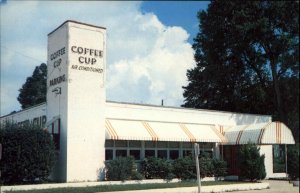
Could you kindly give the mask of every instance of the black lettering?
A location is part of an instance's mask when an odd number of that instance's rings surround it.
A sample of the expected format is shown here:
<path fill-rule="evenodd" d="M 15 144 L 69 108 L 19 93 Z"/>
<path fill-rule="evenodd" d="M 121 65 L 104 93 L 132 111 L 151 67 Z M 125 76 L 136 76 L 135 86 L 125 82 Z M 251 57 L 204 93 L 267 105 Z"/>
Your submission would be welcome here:
<path fill-rule="evenodd" d="M 85 62 L 86 64 L 90 64 L 90 58 L 85 57 Z"/>
<path fill-rule="evenodd" d="M 82 64 L 83 63 L 84 63 L 83 59 L 84 61 L 84 57 L 81 56 L 77 59 L 80 61 L 78 62 Z"/>
<path fill-rule="evenodd" d="M 50 59 L 51 61 L 55 59 L 60 56 L 64 55 L 65 53 L 65 47 L 62 48 L 55 52 L 50 55 Z"/>
<path fill-rule="evenodd" d="M 63 76 L 60 76 L 51 80 L 50 81 L 50 86 L 53 86 L 62 82 L 65 82 L 66 80 L 65 75 L 61 75 Z"/>
<path fill-rule="evenodd" d="M 88 54 L 86 53 L 91 49 L 85 48 L 84 48 L 84 54 Z"/>
<path fill-rule="evenodd" d="M 71 49 L 72 52 L 77 53 L 76 50 L 76 46 L 72 46 Z"/>
<path fill-rule="evenodd" d="M 96 63 L 96 59 L 94 57 L 93 59 L 92 57 L 91 62 L 92 65 Z"/>
<path fill-rule="evenodd" d="M 77 69 L 78 67 L 78 65 L 72 65 L 72 69 Z"/>
<path fill-rule="evenodd" d="M 83 52 L 83 48 L 82 47 L 78 47 L 77 49 L 77 53 L 82 54 Z"/>
<path fill-rule="evenodd" d="M 95 50 L 94 49 L 90 49 L 90 56 L 92 56 L 92 54 L 93 54 Z"/>

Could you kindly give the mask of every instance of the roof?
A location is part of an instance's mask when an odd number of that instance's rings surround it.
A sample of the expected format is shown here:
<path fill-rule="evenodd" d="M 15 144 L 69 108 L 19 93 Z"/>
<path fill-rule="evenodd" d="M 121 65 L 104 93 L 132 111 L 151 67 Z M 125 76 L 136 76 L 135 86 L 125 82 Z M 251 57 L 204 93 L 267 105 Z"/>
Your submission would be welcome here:
<path fill-rule="evenodd" d="M 261 116 L 270 117 L 271 115 L 256 114 L 246 113 L 235 112 L 227 111 L 218 110 L 204 109 L 195 108 L 185 107 L 167 106 L 158 105 L 150 104 L 133 103 L 131 102 L 122 102 L 106 100 L 106 102 L 111 103 L 119 104 L 130 105 L 144 106 L 162 108 L 166 108 L 182 110 L 200 111 L 210 112 L 225 113 L 229 113 L 245 115 Z"/>
<path fill-rule="evenodd" d="M 89 24 L 76 21 L 72 20 L 66 20 L 66 21 L 52 31 L 48 34 L 48 36 L 55 32 L 57 30 L 64 25 L 69 22 L 72 23 L 81 24 L 79 25 L 84 25 L 97 28 L 102 29 L 107 29 L 104 27 L 98 26 Z"/>

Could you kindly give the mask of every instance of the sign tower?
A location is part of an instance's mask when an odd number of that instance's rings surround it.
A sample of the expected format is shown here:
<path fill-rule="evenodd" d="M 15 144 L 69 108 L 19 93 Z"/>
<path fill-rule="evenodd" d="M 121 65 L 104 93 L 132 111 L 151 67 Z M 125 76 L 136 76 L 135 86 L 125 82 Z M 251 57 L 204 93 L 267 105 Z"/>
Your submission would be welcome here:
<path fill-rule="evenodd" d="M 54 133 L 57 137 L 56 146 L 59 151 L 59 158 L 52 175 L 53 179 L 66 182 L 79 181 L 93 181 L 97 180 L 101 171 L 104 167 L 103 159 L 105 156 L 105 150 L 104 146 L 105 140 L 104 115 L 105 103 L 106 99 L 105 88 L 106 52 L 106 30 L 105 28 L 68 20 L 53 31 L 48 34 L 48 57 L 47 64 L 48 68 L 47 77 L 47 113 L 48 127 L 52 125 L 50 132 Z"/>

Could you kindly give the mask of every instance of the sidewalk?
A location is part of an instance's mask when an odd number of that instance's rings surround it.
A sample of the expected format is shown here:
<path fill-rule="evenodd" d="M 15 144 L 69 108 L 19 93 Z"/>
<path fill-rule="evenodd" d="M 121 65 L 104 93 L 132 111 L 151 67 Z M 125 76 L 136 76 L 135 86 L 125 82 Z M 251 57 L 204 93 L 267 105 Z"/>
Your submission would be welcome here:
<path fill-rule="evenodd" d="M 254 183 L 236 184 L 228 185 L 206 186 L 202 186 L 201 191 L 203 193 L 209 193 L 213 192 L 217 193 L 224 192 L 228 192 L 251 193 L 299 193 L 299 187 L 293 187 L 293 185 L 287 181 L 277 180 L 265 180 L 261 183 Z M 107 184 L 105 185 L 114 184 L 134 184 L 138 183 L 133 181 L 131 182 L 125 182 L 127 183 L 119 182 L 96 182 L 74 183 L 50 184 L 32 185 L 10 186 L 6 186 L 0 188 L 4 192 L 10 190 L 25 190 L 54 188 L 71 187 L 81 187 L 102 185 Z M 156 189 L 122 191 L 117 191 L 112 193 L 197 193 L 197 187 L 184 187 L 180 188 L 176 188 Z M 150 183 L 148 182 L 165 183 L 158 180 L 148 180 L 144 182 L 138 182 L 141 183 Z"/>
<path fill-rule="evenodd" d="M 137 182 L 135 181 L 120 182 L 116 181 L 106 182 L 94 182 L 72 183 L 49 184 L 29 185 L 7 186 L 1 187 L 1 191 L 4 192 L 12 190 L 13 191 L 19 190 L 23 190 L 44 189 L 64 188 L 69 187 L 80 187 L 97 186 L 101 185 L 126 184 L 144 184 L 153 182 L 158 183 L 167 183 L 162 180 L 145 180 Z M 269 182 L 263 183 L 256 183 L 234 184 L 225 185 L 205 186 L 201 187 L 202 193 L 210 192 L 218 192 L 239 191 L 265 189 L 269 187 Z M 134 190 L 126 191 L 116 191 L 112 193 L 197 193 L 198 188 L 194 186 L 194 187 L 169 188 L 159 189 Z"/>
<path fill-rule="evenodd" d="M 264 189 L 269 188 L 269 183 L 265 182 L 261 183 L 248 183 L 242 184 L 226 185 L 206 186 L 201 187 L 201 192 L 204 193 L 210 193 L 215 192 L 213 193 L 230 192 L 235 191 L 252 192 L 255 190 L 260 190 Z M 198 188 L 196 187 L 183 187 L 181 188 L 174 188 L 156 189 L 138 190 L 122 191 L 118 191 L 112 193 L 198 193 Z M 108 192 L 101 192 L 104 193 L 110 193 Z"/>
<path fill-rule="evenodd" d="M 293 186 L 294 185 L 288 182 L 289 181 L 275 180 L 264 180 L 264 182 L 266 182 L 270 184 L 270 188 L 269 189 L 249 191 L 243 191 L 243 193 L 299 193 L 299 187 Z"/>

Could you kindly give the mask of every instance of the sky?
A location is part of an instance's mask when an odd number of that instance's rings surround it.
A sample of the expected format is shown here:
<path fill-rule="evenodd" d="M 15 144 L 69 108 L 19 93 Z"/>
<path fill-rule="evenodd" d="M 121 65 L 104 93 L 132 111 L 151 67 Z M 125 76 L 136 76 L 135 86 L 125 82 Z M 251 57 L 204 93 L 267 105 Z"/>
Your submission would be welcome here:
<path fill-rule="evenodd" d="M 107 63 L 106 96 L 107 100 L 113 101 L 160 105 L 163 99 L 166 106 L 179 106 L 184 103 L 182 86 L 187 85 L 186 71 L 196 65 L 193 56 L 194 52 L 191 46 L 198 31 L 197 11 L 206 9 L 209 3 L 204 1 L 167 1 L 148 1 L 144 2 L 132 1 L 52 1 L 7 1 L 0 4 L 1 12 L 1 56 L 0 76 L 1 84 L 1 102 L 0 111 L 1 117 L 11 112 L 20 110 L 21 106 L 17 100 L 19 90 L 25 82 L 27 77 L 31 76 L 34 68 L 47 60 L 47 34 L 67 20 L 74 20 L 107 28 Z"/>

